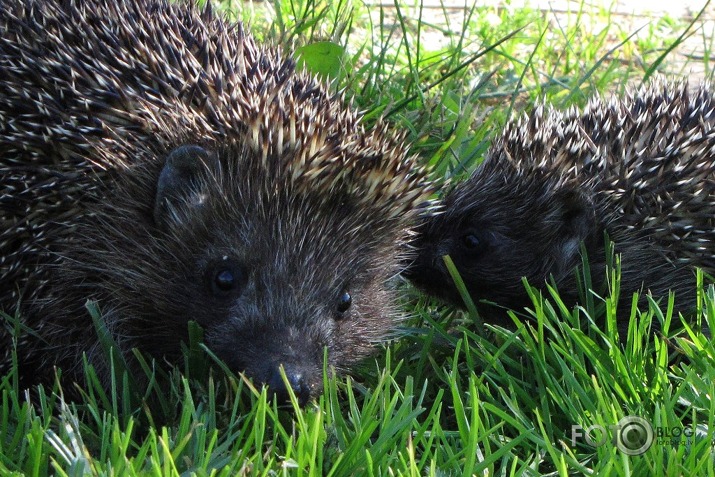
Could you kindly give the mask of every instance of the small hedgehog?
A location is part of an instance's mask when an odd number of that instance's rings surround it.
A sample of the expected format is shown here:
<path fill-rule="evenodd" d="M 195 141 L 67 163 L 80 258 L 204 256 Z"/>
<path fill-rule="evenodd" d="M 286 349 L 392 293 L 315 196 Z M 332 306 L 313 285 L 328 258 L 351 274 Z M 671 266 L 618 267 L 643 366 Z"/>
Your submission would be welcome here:
<path fill-rule="evenodd" d="M 21 379 L 27 384 L 52 380 L 57 365 L 66 379 L 81 381 L 83 354 L 105 378 L 108 369 L 85 302 L 95 299 L 107 329 L 128 359 L 134 347 L 161 361 L 178 362 L 191 319 L 203 328 L 206 345 L 228 365 L 286 397 L 280 366 L 303 403 L 321 390 L 324 348 L 331 368 L 346 371 L 386 338 L 398 315 L 389 281 L 400 270 L 401 252 L 420 206 L 431 191 L 425 172 L 408 153 L 401 136 L 389 133 L 384 123 L 366 131 L 358 115 L 312 77 L 300 71 L 276 49 L 258 46 L 239 24 L 229 24 L 207 8 L 158 0 L 87 1 L 22 0 L 3 4 L 0 17 L 0 309 L 20 317 L 22 333 L 16 343 Z M 6 373 L 11 361 L 11 321 L 0 328 L 0 374 Z"/>
<path fill-rule="evenodd" d="M 572 109 L 564 113 L 539 107 L 529 115 L 507 125 L 473 175 L 444 196 L 444 212 L 425 221 L 417 241 L 419 255 L 407 274 L 422 289 L 455 304 L 463 303 L 441 258 L 449 254 L 473 298 L 513 309 L 531 304 L 521 280 L 525 276 L 533 287 L 554 282 L 565 302 L 575 304 L 578 298 L 575 268 L 582 264 L 581 243 L 587 253 L 594 284 L 605 283 L 606 254 L 604 234 L 609 236 L 622 260 L 621 305 L 629 307 L 633 292 L 645 291 L 659 298 L 674 290 L 677 310 L 685 311 L 695 304 L 695 267 L 715 272 L 715 104 L 708 84 L 695 88 L 659 79 L 619 99 L 593 98 L 582 112 Z M 492 308 L 497 321 L 506 318 Z"/>

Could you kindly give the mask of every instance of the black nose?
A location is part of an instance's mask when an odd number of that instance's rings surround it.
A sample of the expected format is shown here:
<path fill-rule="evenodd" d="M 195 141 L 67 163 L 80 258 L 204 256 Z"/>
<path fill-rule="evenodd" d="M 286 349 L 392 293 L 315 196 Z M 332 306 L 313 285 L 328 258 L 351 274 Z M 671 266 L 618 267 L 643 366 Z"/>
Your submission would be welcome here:
<path fill-rule="evenodd" d="M 305 406 L 312 397 L 312 386 L 305 372 L 296 367 L 282 365 L 289 385 L 301 406 Z M 286 382 L 281 375 L 280 368 L 281 365 L 275 365 L 269 372 L 268 378 L 266 382 L 269 392 L 276 397 L 278 403 L 288 403 L 290 400 Z"/>

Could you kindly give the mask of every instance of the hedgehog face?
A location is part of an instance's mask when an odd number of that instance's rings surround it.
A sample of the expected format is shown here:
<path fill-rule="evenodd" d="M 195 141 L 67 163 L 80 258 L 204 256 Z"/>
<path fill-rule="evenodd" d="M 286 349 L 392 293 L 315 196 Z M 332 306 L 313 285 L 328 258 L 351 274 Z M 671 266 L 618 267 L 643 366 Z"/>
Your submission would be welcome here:
<path fill-rule="evenodd" d="M 148 255 L 163 256 L 167 264 L 164 277 L 158 279 L 140 270 L 131 276 L 149 280 L 138 288 L 153 289 L 146 295 L 166 297 L 162 301 L 144 305 L 144 314 L 156 315 L 157 329 L 152 334 L 168 334 L 161 326 L 186 327 L 189 320 L 197 321 L 204 329 L 207 346 L 237 372 L 244 372 L 258 382 L 265 383 L 284 400 L 288 397 L 280 372 L 280 366 L 302 403 L 321 391 L 324 355 L 327 349 L 328 365 L 341 370 L 349 368 L 368 354 L 376 342 L 384 338 L 391 328 L 394 298 L 384 284 L 397 270 L 396 260 L 384 260 L 397 254 L 398 237 L 379 218 L 367 228 L 348 196 L 330 203 L 314 200 L 309 194 L 293 190 L 288 182 L 276 187 L 260 187 L 250 190 L 236 180 L 244 170 L 228 171 L 237 161 L 210 153 L 196 146 L 183 146 L 170 153 L 159 177 L 154 212 L 154 222 L 161 231 L 159 246 Z M 180 347 L 172 342 L 161 353 L 174 354 Z M 172 257 L 195 257 L 185 263 L 172 263 Z M 225 150 L 223 156 L 237 153 Z"/>
<path fill-rule="evenodd" d="M 462 306 L 462 300 L 443 261 L 445 254 L 450 256 L 473 299 L 490 301 L 500 305 L 515 308 L 526 304 L 528 298 L 521 279 L 525 276 L 531 285 L 540 286 L 553 277 L 557 284 L 571 274 L 572 269 L 580 263 L 579 249 L 581 241 L 588 240 L 594 234 L 593 209 L 585 195 L 564 190 L 552 176 L 536 168 L 527 171 L 498 155 L 494 155 L 483 163 L 470 178 L 448 193 L 444 200 L 444 212 L 429 219 L 422 225 L 417 243 L 419 255 L 407 276 L 427 292 Z"/>

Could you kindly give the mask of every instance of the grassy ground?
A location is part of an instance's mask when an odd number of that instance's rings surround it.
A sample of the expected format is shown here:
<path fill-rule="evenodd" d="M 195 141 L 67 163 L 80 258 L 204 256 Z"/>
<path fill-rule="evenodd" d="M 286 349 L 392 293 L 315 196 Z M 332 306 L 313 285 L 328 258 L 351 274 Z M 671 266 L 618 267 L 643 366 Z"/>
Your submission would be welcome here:
<path fill-rule="evenodd" d="M 0 475 L 470 475 L 556 475 L 579 474 L 640 475 L 715 475 L 714 442 L 715 346 L 695 328 L 681 331 L 681 320 L 670 313 L 667 300 L 636 312 L 626 339 L 615 332 L 615 300 L 631 300 L 617 294 L 572 311 L 562 305 L 556 294 L 533 295 L 533 311 L 513 315 L 517 331 L 479 325 L 475 317 L 430 302 L 405 285 L 405 306 L 411 317 L 404 325 L 403 338 L 386 347 L 351 378 L 326 378 L 324 395 L 305 409 L 279 409 L 248 382 L 219 370 L 207 371 L 201 347 L 192 346 L 184 370 L 167 377 L 168 384 L 138 394 L 119 379 L 112 395 L 90 386 L 85 401 L 63 406 L 59 389 L 41 391 L 34 407 L 18 389 L 13 373 L 0 381 Z M 408 129 L 414 151 L 434 167 L 436 179 L 460 180 L 479 163 L 490 138 L 510 115 L 542 97 L 560 106 L 579 105 L 596 92 L 621 93 L 627 84 L 638 83 L 658 72 L 668 72 L 670 55 L 691 24 L 666 17 L 640 32 L 622 31 L 605 11 L 576 11 L 557 22 L 533 10 L 470 9 L 464 17 L 438 10 L 427 15 L 418 6 L 366 7 L 358 2 L 287 1 L 223 4 L 233 17 L 244 20 L 256 36 L 300 52 L 309 67 L 331 78 L 366 115 L 367 124 L 384 115 L 399 128 Z M 700 320 L 715 330 L 715 291 L 702 285 Z M 649 429 L 653 432 L 650 446 L 640 453 Z M 607 326 L 598 328 L 592 323 L 605 315 Z M 657 323 L 661 331 L 651 333 L 651 323 Z"/>

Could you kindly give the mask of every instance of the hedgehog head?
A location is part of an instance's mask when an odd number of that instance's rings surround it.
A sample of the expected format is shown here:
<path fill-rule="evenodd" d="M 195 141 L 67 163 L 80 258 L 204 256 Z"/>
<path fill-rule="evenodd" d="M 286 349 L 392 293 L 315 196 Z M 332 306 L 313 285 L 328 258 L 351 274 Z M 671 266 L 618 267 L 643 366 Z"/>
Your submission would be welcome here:
<path fill-rule="evenodd" d="M 408 208 L 401 215 L 390 215 L 386 209 L 396 206 L 379 200 L 365 201 L 374 182 L 333 183 L 327 190 L 321 182 L 312 190 L 307 177 L 297 181 L 292 174 L 266 176 L 261 154 L 240 144 L 182 145 L 169 151 L 152 189 L 150 182 L 142 191 L 136 188 L 139 177 L 150 176 L 146 170 L 136 170 L 137 182 L 131 179 L 77 232 L 83 239 L 74 245 L 67 259 L 76 263 L 71 269 L 58 270 L 58 274 L 78 283 L 73 292 L 78 301 L 82 295 L 99 297 L 105 321 L 115 327 L 114 335 L 157 357 L 175 361 L 189 321 L 195 321 L 203 328 L 206 345 L 236 372 L 243 372 L 285 398 L 285 387 L 279 371 L 282 366 L 301 403 L 321 392 L 323 359 L 327 349 L 328 367 L 344 372 L 372 352 L 376 344 L 388 338 L 399 315 L 389 281 L 398 273 L 409 225 L 406 218 L 415 212 Z M 97 277 L 91 281 L 80 279 L 89 275 Z"/>
<path fill-rule="evenodd" d="M 418 256 L 406 274 L 417 285 L 432 294 L 458 305 L 464 304 L 442 259 L 449 254 L 473 299 L 484 300 L 513 308 L 526 305 L 528 298 L 522 282 L 524 276 L 532 285 L 539 286 L 553 278 L 556 284 L 571 277 L 573 268 L 581 263 L 580 243 L 599 240 L 593 194 L 587 183 L 574 188 L 577 172 L 568 168 L 561 157 L 569 147 L 563 145 L 564 137 L 559 116 L 544 118 L 540 109 L 529 117 L 508 125 L 503 135 L 494 143 L 487 157 L 470 178 L 446 193 L 443 200 L 444 212 L 429 218 L 420 228 L 416 245 Z M 559 138 L 557 131 L 561 131 L 561 146 L 554 147 Z M 587 148 L 583 148 L 583 156 L 592 154 Z"/>

